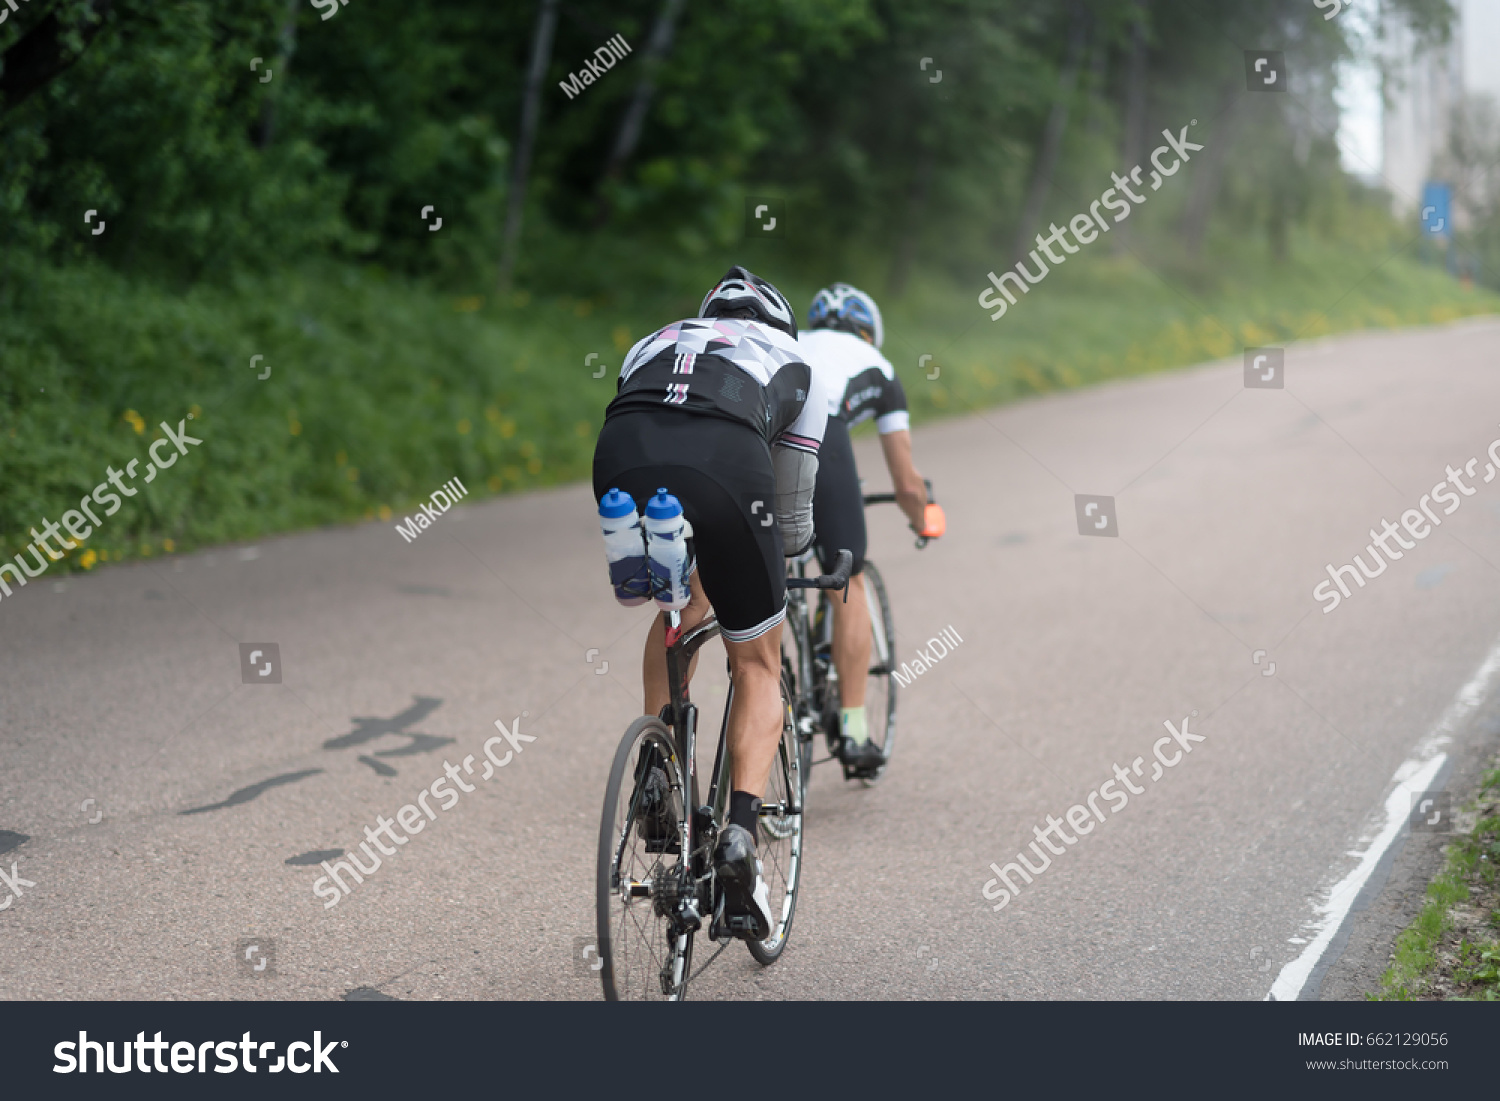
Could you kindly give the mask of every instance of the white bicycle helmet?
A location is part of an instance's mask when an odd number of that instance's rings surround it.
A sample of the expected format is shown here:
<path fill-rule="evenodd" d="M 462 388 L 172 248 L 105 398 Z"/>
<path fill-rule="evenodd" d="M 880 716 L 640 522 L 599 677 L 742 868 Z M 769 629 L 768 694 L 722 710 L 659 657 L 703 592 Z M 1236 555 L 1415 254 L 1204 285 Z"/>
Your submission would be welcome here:
<path fill-rule="evenodd" d="M 831 329 L 849 332 L 867 339 L 878 349 L 883 345 L 883 324 L 880 312 L 873 298 L 851 285 L 840 282 L 821 289 L 814 297 L 808 311 L 808 329 Z"/>
<path fill-rule="evenodd" d="M 699 317 L 716 317 L 732 311 L 745 310 L 756 320 L 784 332 L 795 340 L 797 336 L 797 325 L 794 312 L 787 299 L 771 284 L 736 264 L 702 300 Z"/>

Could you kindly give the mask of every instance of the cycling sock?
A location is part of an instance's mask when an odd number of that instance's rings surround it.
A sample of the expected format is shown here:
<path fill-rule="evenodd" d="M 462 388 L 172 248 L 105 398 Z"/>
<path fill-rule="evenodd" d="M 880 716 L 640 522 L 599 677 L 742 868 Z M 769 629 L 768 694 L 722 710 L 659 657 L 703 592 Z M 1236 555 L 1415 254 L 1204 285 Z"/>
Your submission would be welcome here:
<path fill-rule="evenodd" d="M 840 725 L 842 734 L 856 744 L 864 744 L 868 739 L 866 724 L 865 708 L 862 706 L 853 708 L 842 708 L 840 712 Z"/>
<path fill-rule="evenodd" d="M 761 799 L 747 792 L 734 789 L 731 793 L 729 816 L 731 824 L 738 825 L 745 829 L 755 836 L 757 831 Z"/>

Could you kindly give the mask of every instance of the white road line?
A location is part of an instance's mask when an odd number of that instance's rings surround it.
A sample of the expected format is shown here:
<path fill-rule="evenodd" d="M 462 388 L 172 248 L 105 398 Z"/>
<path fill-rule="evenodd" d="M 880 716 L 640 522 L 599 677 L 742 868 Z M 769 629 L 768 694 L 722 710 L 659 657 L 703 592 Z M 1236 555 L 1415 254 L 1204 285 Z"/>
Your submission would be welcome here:
<path fill-rule="evenodd" d="M 1357 862 L 1323 897 L 1312 899 L 1314 917 L 1305 930 L 1313 936 L 1300 955 L 1281 970 L 1265 1000 L 1288 1001 L 1296 1000 L 1342 925 L 1358 895 L 1408 821 L 1412 793 L 1427 790 L 1447 760 L 1446 750 L 1460 724 L 1484 701 L 1500 668 L 1500 639 L 1496 640 L 1479 669 L 1461 689 L 1432 729 L 1395 772 L 1381 808 L 1373 813 L 1357 844 L 1365 847 L 1346 854 Z"/>

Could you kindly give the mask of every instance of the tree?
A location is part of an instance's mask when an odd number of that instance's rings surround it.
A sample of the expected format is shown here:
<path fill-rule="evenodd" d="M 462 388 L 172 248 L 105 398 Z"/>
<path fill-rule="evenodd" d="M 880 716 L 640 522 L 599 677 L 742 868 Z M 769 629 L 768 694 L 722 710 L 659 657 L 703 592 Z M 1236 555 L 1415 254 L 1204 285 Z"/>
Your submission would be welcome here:
<path fill-rule="evenodd" d="M 498 284 L 502 294 L 509 290 L 517 256 L 525 197 L 539 115 L 541 86 L 550 59 L 557 18 L 558 0 L 541 0 L 528 73 L 503 235 Z"/>

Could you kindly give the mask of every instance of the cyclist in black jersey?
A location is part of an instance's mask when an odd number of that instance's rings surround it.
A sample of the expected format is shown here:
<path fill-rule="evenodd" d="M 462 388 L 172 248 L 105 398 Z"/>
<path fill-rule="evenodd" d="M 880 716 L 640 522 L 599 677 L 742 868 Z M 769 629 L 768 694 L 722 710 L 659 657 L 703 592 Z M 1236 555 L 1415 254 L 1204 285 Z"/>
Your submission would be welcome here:
<path fill-rule="evenodd" d="M 812 500 L 829 401 L 801 355 L 794 312 L 777 288 L 736 265 L 704 298 L 698 317 L 675 322 L 637 342 L 622 364 L 617 395 L 609 405 L 593 458 L 595 501 L 616 487 L 643 505 L 658 487 L 667 487 L 682 503 L 695 557 L 691 601 L 681 614 L 684 630 L 701 621 L 712 607 L 721 627 L 735 688 L 727 733 L 733 771 L 728 826 L 720 835 L 713 859 L 726 892 L 726 913 L 754 918 L 753 940 L 770 936 L 771 914 L 756 848 L 759 802 L 782 735 L 780 635 L 785 614 L 785 558 L 803 553 L 813 539 Z M 648 636 L 643 663 L 644 713 L 658 715 L 669 704 L 664 616 L 657 617 Z M 646 805 L 639 819 L 642 829 L 670 836 L 677 828 Z M 666 783 L 665 773 L 643 764 L 643 798 L 647 805 Z"/>
<path fill-rule="evenodd" d="M 833 655 L 840 686 L 840 758 L 849 766 L 863 770 L 881 764 L 881 749 L 869 740 L 865 725 L 864 699 L 872 645 L 872 630 L 862 571 L 867 544 L 862 493 L 849 433 L 851 427 L 873 416 L 898 503 L 918 535 L 940 536 L 944 523 L 939 505 L 929 504 L 923 479 L 913 464 L 906 396 L 891 364 L 879 350 L 883 340 L 883 323 L 875 300 L 851 285 L 838 282 L 817 292 L 810 307 L 807 327 L 798 340 L 808 363 L 831 399 L 814 496 L 814 521 L 817 552 L 825 572 L 839 548 L 849 549 L 855 557 L 847 601 L 834 601 Z"/>

